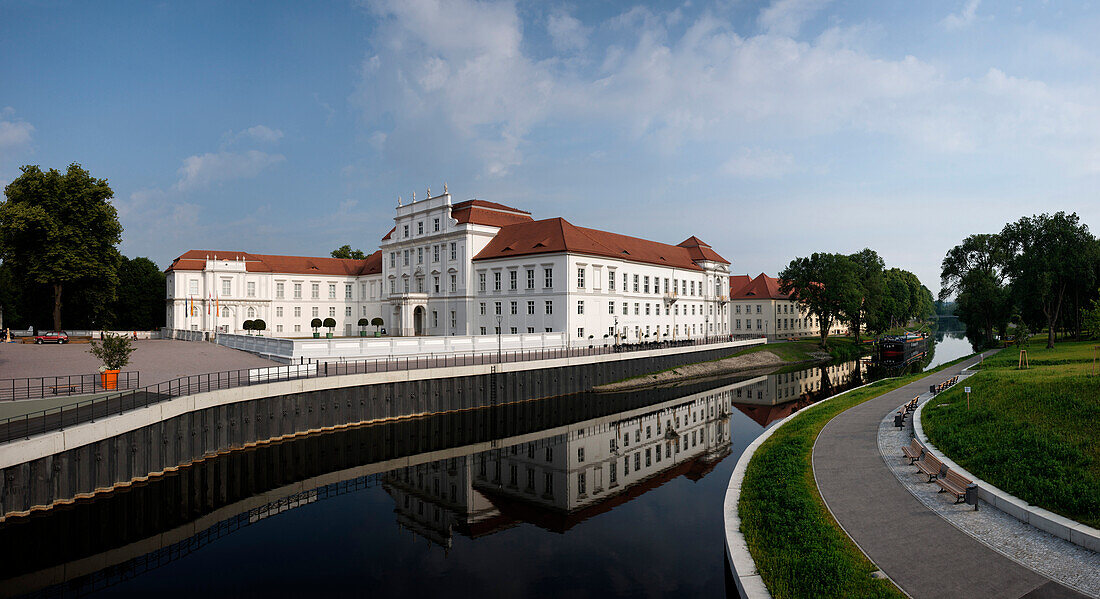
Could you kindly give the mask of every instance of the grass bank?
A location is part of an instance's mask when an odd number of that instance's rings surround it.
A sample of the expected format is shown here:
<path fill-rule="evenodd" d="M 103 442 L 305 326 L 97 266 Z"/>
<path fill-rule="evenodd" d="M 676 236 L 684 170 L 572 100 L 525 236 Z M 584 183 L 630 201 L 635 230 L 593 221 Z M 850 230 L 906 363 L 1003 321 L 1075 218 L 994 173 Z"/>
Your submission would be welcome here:
<path fill-rule="evenodd" d="M 742 486 L 738 509 L 742 521 L 741 529 L 760 574 L 772 595 L 778 599 L 801 597 L 906 597 L 889 581 L 870 577 L 876 568 L 847 536 L 831 516 L 817 490 L 812 471 L 812 450 L 816 437 L 828 421 L 845 410 L 965 359 L 963 358 L 926 372 L 880 381 L 837 397 L 810 411 L 797 415 L 775 432 L 756 452 L 748 465 Z"/>
<path fill-rule="evenodd" d="M 1100 435 L 1095 431 L 1100 418 L 1100 376 L 1089 376 L 1094 342 L 1061 342 L 1048 351 L 1038 338 L 1027 347 L 1031 369 L 1017 370 L 1019 351 L 1011 347 L 986 360 L 979 372 L 965 382 L 972 390 L 969 410 L 963 389 L 958 386 L 938 396 L 923 409 L 922 424 L 932 443 L 969 471 L 1018 498 L 1093 527 L 1100 528 Z"/>
<path fill-rule="evenodd" d="M 796 362 L 825 359 L 831 359 L 844 361 L 858 358 L 871 348 L 857 346 L 853 337 L 830 337 L 828 341 L 830 347 L 827 351 L 820 348 L 819 339 L 815 338 L 789 342 L 774 342 L 759 346 L 753 346 L 734 355 L 742 355 L 762 351 L 769 351 L 775 354 L 787 362 Z"/>

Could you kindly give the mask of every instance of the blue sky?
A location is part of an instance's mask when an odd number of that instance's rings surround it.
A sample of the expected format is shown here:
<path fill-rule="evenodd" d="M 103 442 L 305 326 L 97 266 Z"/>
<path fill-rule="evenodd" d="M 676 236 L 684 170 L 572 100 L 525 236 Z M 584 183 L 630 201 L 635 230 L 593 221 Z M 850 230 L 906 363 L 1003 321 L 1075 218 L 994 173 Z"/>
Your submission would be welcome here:
<path fill-rule="evenodd" d="M 123 253 L 148 256 L 163 265 L 190 248 L 321 255 L 344 243 L 372 251 L 389 228 L 396 199 L 448 186 L 458 200 L 476 197 L 524 208 L 538 218 L 561 216 L 577 224 L 676 244 L 693 233 L 711 244 L 741 273 L 779 272 L 795 255 L 876 248 L 889 264 L 912 270 L 935 292 L 943 253 L 969 233 L 996 231 L 1007 221 L 1043 211 L 1076 211 L 1085 222 L 1100 228 L 1100 39 L 1100 9 L 1078 2 L 854 2 L 810 0 L 626 3 L 592 1 L 582 3 L 402 0 L 369 2 L 94 2 L 0 1 L 0 183 L 16 178 L 23 163 L 62 168 L 74 160 L 111 183 L 124 229 Z"/>

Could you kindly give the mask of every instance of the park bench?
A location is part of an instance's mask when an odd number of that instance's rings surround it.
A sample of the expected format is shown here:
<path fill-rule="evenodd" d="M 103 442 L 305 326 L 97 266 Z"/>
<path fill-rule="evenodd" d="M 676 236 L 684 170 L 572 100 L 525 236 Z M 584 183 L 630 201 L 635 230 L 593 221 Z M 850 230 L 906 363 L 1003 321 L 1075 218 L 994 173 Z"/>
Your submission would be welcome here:
<path fill-rule="evenodd" d="M 955 504 L 960 503 L 966 499 L 966 489 L 974 483 L 955 471 L 948 469 L 946 473 L 937 477 L 935 481 L 941 488 L 941 492 L 947 492 L 952 493 L 955 497 Z"/>
<path fill-rule="evenodd" d="M 58 395 L 61 390 L 64 390 L 68 392 L 72 392 L 73 390 L 81 388 L 82 385 L 78 384 L 61 384 L 59 385 L 51 386 L 49 387 L 54 395 Z"/>
<path fill-rule="evenodd" d="M 928 475 L 928 482 L 931 482 L 939 476 L 946 468 L 940 460 L 930 453 L 926 451 L 921 459 L 915 462 L 919 472 Z"/>
<path fill-rule="evenodd" d="M 902 447 L 902 450 L 905 457 L 909 458 L 911 465 L 925 454 L 925 448 L 918 439 L 913 438 L 909 446 Z"/>
<path fill-rule="evenodd" d="M 914 397 L 911 401 L 906 404 L 905 407 L 906 412 L 911 412 L 915 411 L 918 406 L 918 397 Z"/>

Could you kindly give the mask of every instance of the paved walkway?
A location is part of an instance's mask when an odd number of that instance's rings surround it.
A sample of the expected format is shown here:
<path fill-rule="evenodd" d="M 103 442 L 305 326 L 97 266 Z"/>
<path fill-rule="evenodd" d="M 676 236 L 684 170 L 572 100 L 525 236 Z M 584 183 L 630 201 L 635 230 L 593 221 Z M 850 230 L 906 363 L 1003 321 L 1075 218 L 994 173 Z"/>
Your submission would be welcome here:
<path fill-rule="evenodd" d="M 878 448 L 878 430 L 884 415 L 928 389 L 928 385 L 953 376 L 978 360 L 974 359 L 936 373 L 843 412 L 827 424 L 818 437 L 813 454 L 813 466 L 820 493 L 838 522 L 874 563 L 907 593 L 916 599 L 934 598 L 981 597 L 1042 599 L 1049 598 L 1082 598 L 1087 596 L 1051 580 L 1009 559 L 962 532 L 925 506 L 906 489 L 885 464 Z"/>

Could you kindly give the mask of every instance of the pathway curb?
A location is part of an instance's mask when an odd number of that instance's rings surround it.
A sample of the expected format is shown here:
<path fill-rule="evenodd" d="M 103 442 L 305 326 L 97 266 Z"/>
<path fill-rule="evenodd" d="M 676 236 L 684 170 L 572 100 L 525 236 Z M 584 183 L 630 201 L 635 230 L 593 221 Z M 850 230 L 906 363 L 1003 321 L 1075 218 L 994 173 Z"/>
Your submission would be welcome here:
<path fill-rule="evenodd" d="M 739 458 L 734 468 L 723 502 L 723 513 L 726 541 L 726 553 L 731 567 L 733 578 L 741 596 L 750 599 L 772 599 L 759 573 L 740 528 L 741 521 L 738 510 L 738 505 L 742 484 L 748 465 L 757 449 L 781 427 L 797 416 L 824 404 L 849 392 L 866 387 L 878 381 L 849 389 L 806 407 L 776 422 L 748 445 Z"/>
<path fill-rule="evenodd" d="M 927 400 L 919 405 L 914 414 L 913 425 L 915 434 L 933 455 L 951 469 L 958 472 L 978 485 L 977 492 L 978 497 L 999 510 L 1027 524 L 1074 544 L 1096 552 L 1100 552 L 1100 530 L 1085 525 L 1026 502 L 977 477 L 960 466 L 932 444 L 924 433 L 922 423 L 923 407 L 927 404 Z"/>

